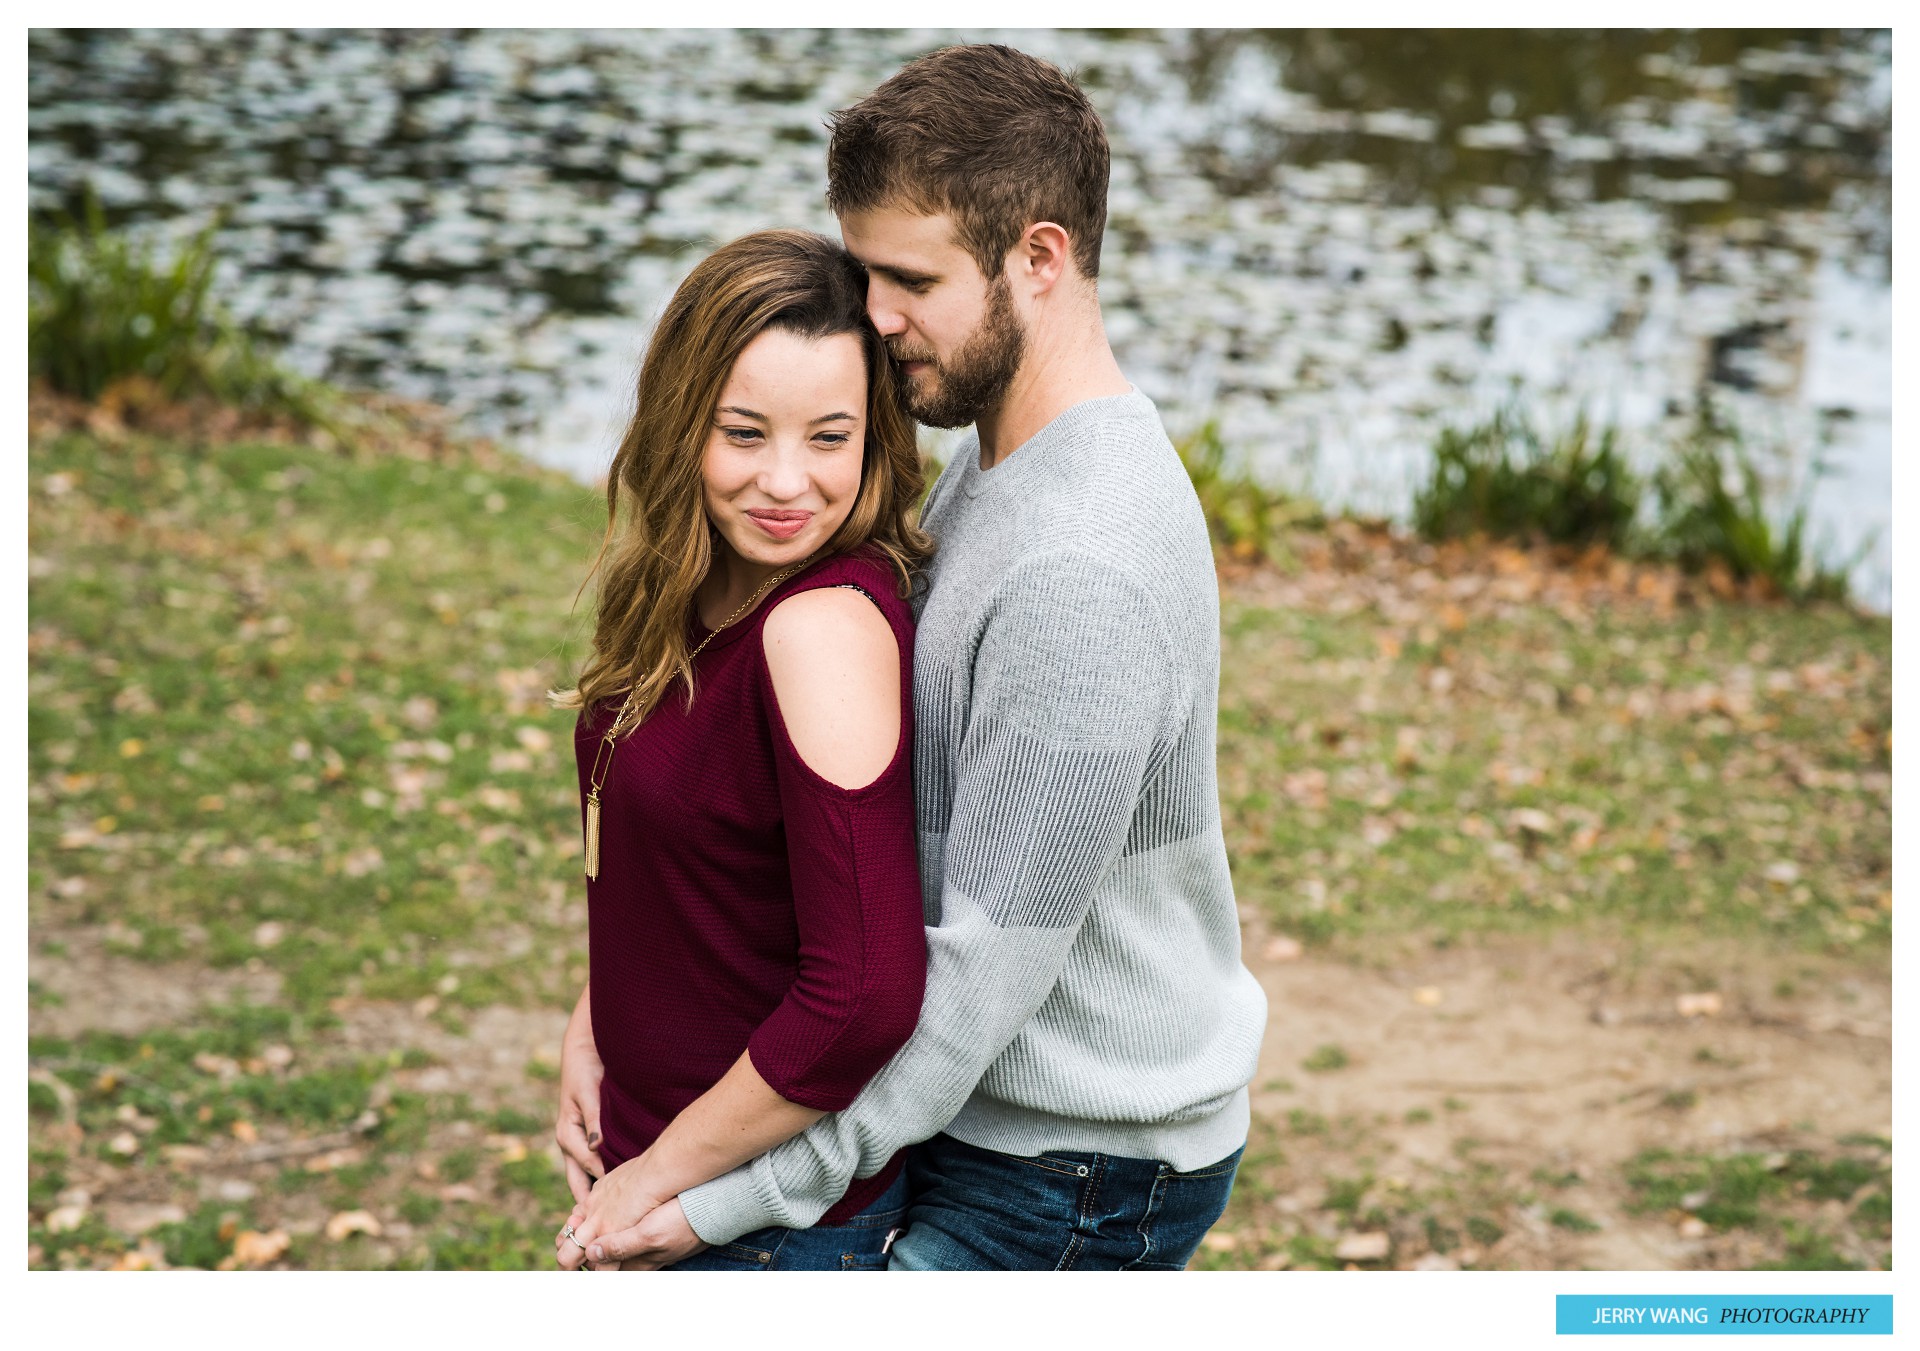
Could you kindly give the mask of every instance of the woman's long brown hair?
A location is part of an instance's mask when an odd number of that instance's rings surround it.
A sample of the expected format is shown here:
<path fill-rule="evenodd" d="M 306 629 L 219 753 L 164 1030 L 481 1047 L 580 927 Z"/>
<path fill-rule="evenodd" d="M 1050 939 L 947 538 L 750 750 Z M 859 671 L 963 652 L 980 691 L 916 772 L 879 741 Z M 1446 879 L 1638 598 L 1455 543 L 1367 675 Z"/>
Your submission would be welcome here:
<path fill-rule="evenodd" d="M 639 722 L 678 678 L 693 692 L 685 625 L 695 593 L 712 563 L 712 537 L 704 505 L 702 465 L 717 402 L 740 353 L 759 333 L 777 328 L 814 341 L 849 332 L 861 339 L 868 391 L 861 485 L 849 515 L 823 551 L 832 555 L 868 545 L 891 561 L 905 595 L 915 568 L 932 553 L 932 540 L 915 523 L 923 477 L 914 427 L 882 339 L 865 317 L 865 273 L 848 252 L 826 237 L 795 230 L 767 230 L 736 239 L 705 258 L 675 291 L 655 331 L 640 370 L 635 410 L 608 471 L 606 532 L 588 579 L 600 578 L 592 653 L 574 689 L 550 693 L 554 706 L 585 710 L 632 690 Z"/>

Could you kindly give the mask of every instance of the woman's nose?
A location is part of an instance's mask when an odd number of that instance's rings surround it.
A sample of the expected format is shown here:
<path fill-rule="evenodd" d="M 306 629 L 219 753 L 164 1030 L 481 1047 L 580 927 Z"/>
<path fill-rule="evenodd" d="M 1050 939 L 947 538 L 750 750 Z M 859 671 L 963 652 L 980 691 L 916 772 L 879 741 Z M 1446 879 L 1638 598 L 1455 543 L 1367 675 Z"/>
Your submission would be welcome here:
<path fill-rule="evenodd" d="M 788 500 L 799 497 L 806 491 L 809 481 L 803 446 L 776 442 L 763 464 L 760 479 L 760 489 L 769 496 L 778 500 Z"/>

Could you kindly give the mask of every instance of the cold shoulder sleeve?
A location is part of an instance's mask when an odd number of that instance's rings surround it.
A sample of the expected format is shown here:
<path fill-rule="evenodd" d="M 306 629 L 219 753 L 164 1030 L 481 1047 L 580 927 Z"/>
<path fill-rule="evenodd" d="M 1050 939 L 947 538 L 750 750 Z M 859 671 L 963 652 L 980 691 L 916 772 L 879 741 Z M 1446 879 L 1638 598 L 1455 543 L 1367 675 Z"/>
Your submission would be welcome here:
<path fill-rule="evenodd" d="M 799 949 L 797 972 L 785 998 L 750 1036 L 747 1049 L 755 1069 L 779 1095 L 797 1104 L 827 1112 L 843 1110 L 911 1035 L 919 1018 L 927 963 L 916 841 L 911 764 L 912 729 L 911 626 L 903 605 L 890 605 L 874 596 L 901 649 L 901 730 L 892 760 L 876 779 L 856 790 L 836 786 L 805 765 L 788 734 L 761 654 L 763 702 L 773 731 L 777 782 L 786 835 Z"/>

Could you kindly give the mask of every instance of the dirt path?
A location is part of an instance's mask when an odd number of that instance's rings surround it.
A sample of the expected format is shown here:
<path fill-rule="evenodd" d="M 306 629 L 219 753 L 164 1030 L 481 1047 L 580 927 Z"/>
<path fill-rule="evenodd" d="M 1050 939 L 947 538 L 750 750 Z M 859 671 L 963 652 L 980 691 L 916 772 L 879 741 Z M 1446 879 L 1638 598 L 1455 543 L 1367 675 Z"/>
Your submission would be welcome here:
<path fill-rule="evenodd" d="M 1270 1252 L 1252 1231 L 1316 1234 L 1333 1243 L 1384 1204 L 1399 1232 L 1450 1206 L 1505 1215 L 1494 1242 L 1402 1256 L 1425 1245 L 1396 1238 L 1390 1265 L 1644 1269 L 1748 1265 L 1764 1256 L 1749 1233 L 1704 1232 L 1681 1214 L 1632 1214 L 1622 1166 L 1648 1148 L 1709 1155 L 1784 1150 L 1861 1133 L 1891 1138 L 1890 981 L 1860 964 L 1799 955 L 1766 958 L 1700 947 L 1654 959 L 1560 940 L 1550 945 L 1501 940 L 1362 966 L 1317 955 L 1297 956 L 1256 921 L 1248 930 L 1248 960 L 1269 995 L 1271 1017 L 1253 1094 L 1257 1123 L 1243 1190 L 1263 1199 L 1210 1241 L 1216 1254 Z M 471 1010 L 456 1033 L 426 1005 L 359 1002 L 339 1005 L 342 1024 L 321 1039 L 344 1055 L 423 1049 L 433 1063 L 394 1073 L 396 1087 L 465 1095 L 481 1113 L 508 1107 L 544 1119 L 551 1090 L 537 1069 L 555 1058 L 564 1010 Z M 144 962 L 108 951 L 95 930 L 63 932 L 55 955 L 33 952 L 31 1032 L 68 1036 L 91 1027 L 123 1032 L 189 1024 L 201 1003 L 273 998 L 271 973 Z M 1358 1184 L 1370 1199 L 1341 1214 L 1328 1209 L 1329 1194 Z M 1545 1219 L 1549 1207 L 1590 1218 L 1597 1228 L 1570 1231 Z"/>
<path fill-rule="evenodd" d="M 1383 1176 L 1458 1170 L 1463 1157 L 1500 1170 L 1515 1187 L 1541 1192 L 1540 1175 L 1579 1179 L 1552 1192 L 1552 1204 L 1590 1215 L 1603 1227 L 1580 1234 L 1526 1221 L 1506 1237 L 1502 1265 L 1637 1269 L 1688 1267 L 1732 1257 L 1728 1236 L 1701 1234 L 1681 1216 L 1629 1216 L 1621 1165 L 1649 1148 L 1718 1155 L 1868 1134 L 1891 1138 L 1891 981 L 1867 979 L 1861 965 L 1793 955 L 1756 964 L 1729 950 L 1638 961 L 1603 949 L 1509 943 L 1433 953 L 1378 970 L 1313 958 L 1273 961 L 1274 941 L 1254 938 L 1248 958 L 1269 996 L 1271 1014 L 1255 1088 L 1255 1111 L 1285 1137 L 1279 1210 L 1304 1210 L 1319 1202 L 1329 1179 L 1352 1174 L 1363 1157 Z M 1337 1059 L 1324 1047 L 1339 1047 L 1345 1065 L 1311 1072 L 1302 1066 Z M 1317 1117 L 1337 1124 L 1326 1130 L 1293 1128 Z"/>

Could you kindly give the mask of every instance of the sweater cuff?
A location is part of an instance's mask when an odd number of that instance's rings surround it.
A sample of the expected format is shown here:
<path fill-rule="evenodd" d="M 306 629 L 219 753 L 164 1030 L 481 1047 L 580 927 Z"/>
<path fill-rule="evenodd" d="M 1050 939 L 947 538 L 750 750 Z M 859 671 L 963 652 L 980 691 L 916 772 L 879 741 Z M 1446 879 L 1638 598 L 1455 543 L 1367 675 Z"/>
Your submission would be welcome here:
<path fill-rule="evenodd" d="M 702 1241 L 712 1246 L 729 1243 L 750 1232 L 779 1224 L 779 1220 L 760 1193 L 753 1176 L 754 1164 L 748 1163 L 716 1178 L 680 1193 L 679 1198 L 688 1224 Z"/>

